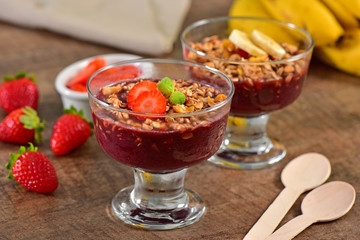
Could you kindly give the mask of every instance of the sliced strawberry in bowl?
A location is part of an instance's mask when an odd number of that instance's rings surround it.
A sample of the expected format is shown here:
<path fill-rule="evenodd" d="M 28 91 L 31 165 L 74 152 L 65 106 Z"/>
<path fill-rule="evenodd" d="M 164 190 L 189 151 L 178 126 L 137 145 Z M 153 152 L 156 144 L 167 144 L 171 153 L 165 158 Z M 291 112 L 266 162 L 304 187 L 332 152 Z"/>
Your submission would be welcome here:
<path fill-rule="evenodd" d="M 242 57 L 246 59 L 248 59 L 250 57 L 249 53 L 244 50 L 240 48 L 237 48 L 237 54 L 241 56 L 239 57 Z"/>
<path fill-rule="evenodd" d="M 147 91 L 140 93 L 134 102 L 132 110 L 136 112 L 149 113 L 162 114 L 166 112 L 166 100 L 162 93 L 160 91 L 154 90 L 152 91 Z"/>
<path fill-rule="evenodd" d="M 120 79 L 130 79 L 138 77 L 141 73 L 141 70 L 137 67 L 134 65 L 126 65 L 124 66 L 120 66 L 117 68 L 116 68 L 119 73 L 120 77 Z"/>
<path fill-rule="evenodd" d="M 101 72 L 93 78 L 92 83 L 92 89 L 99 88 L 103 85 L 103 80 L 106 79 L 106 82 L 109 84 L 117 82 L 121 80 L 128 79 L 134 79 L 138 78 L 141 74 L 142 73 L 141 69 L 134 65 L 123 65 L 125 66 L 120 66 L 112 68 L 109 68 Z"/>
<path fill-rule="evenodd" d="M 160 92 L 158 87 L 156 83 L 151 81 L 145 81 L 138 83 L 135 85 L 133 87 L 129 92 L 127 99 L 127 104 L 129 109 L 131 109 L 135 111 L 133 108 L 135 102 L 140 94 L 144 92 L 152 91 L 156 91 Z"/>
<path fill-rule="evenodd" d="M 66 83 L 66 87 L 73 90 L 78 91 L 79 91 L 78 85 L 80 84 L 84 86 L 85 86 L 85 88 L 81 88 L 81 90 L 86 92 L 86 85 L 87 81 L 94 72 L 95 72 L 106 65 L 106 61 L 104 58 L 100 57 L 96 57 L 90 61 L 86 67 L 81 70 Z"/>
<path fill-rule="evenodd" d="M 72 85 L 71 90 L 79 92 L 83 92 L 86 93 L 87 91 L 86 85 L 84 85 L 80 83 L 75 83 L 77 84 Z"/>

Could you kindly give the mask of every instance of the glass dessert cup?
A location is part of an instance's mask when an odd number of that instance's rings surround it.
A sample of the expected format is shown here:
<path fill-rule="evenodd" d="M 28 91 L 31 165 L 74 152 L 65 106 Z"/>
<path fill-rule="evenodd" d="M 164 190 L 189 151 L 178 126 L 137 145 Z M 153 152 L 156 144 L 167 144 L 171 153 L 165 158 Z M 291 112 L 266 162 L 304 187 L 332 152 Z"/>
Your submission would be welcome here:
<path fill-rule="evenodd" d="M 303 83 L 307 74 L 313 48 L 313 41 L 311 36 L 304 30 L 291 24 L 273 20 L 258 18 L 236 17 L 220 17 L 222 18 L 207 19 L 196 22 L 184 29 L 181 35 L 181 39 L 183 50 L 183 56 L 185 60 L 199 63 L 216 68 L 224 73 L 234 82 L 235 92 L 233 97 L 225 136 L 221 147 L 217 153 L 208 160 L 213 163 L 225 167 L 237 169 L 257 169 L 266 167 L 282 160 L 286 154 L 286 149 L 280 142 L 267 136 L 266 128 L 270 113 L 283 108 L 294 102 L 299 96 L 302 90 Z M 237 29 L 250 35 L 253 30 L 258 30 L 280 43 L 286 43 L 287 57 L 282 59 L 270 58 L 264 59 L 245 56 L 243 51 L 230 47 L 228 38 L 233 29 Z M 203 77 L 214 78 L 211 74 Z"/>
<path fill-rule="evenodd" d="M 100 145 L 109 156 L 122 163 L 133 168 L 135 179 L 134 186 L 127 187 L 118 192 L 112 200 L 112 208 L 116 216 L 128 224 L 148 229 L 165 230 L 183 227 L 195 222 L 201 217 L 205 210 L 205 204 L 198 194 L 184 187 L 184 178 L 188 167 L 206 160 L 214 154 L 220 147 L 225 131 L 234 88 L 232 81 L 225 75 L 219 71 L 208 67 L 182 61 L 155 59 L 141 59 L 123 62 L 103 68 L 94 74 L 88 81 L 88 91 L 94 126 L 95 134 Z M 184 79 L 193 87 L 198 85 L 211 87 L 226 98 L 215 105 L 195 111 L 180 113 L 155 114 L 135 112 L 125 108 L 116 107 L 104 99 L 105 87 L 113 85 L 116 81 L 116 76 L 125 65 L 135 65 L 142 71 L 136 79 L 126 79 L 118 82 L 134 82 L 140 80 L 158 81 L 167 76 L 173 80 Z M 197 78 L 191 75 L 192 71 L 209 72 L 218 77 L 214 80 Z M 121 96 L 122 92 L 116 94 Z"/>

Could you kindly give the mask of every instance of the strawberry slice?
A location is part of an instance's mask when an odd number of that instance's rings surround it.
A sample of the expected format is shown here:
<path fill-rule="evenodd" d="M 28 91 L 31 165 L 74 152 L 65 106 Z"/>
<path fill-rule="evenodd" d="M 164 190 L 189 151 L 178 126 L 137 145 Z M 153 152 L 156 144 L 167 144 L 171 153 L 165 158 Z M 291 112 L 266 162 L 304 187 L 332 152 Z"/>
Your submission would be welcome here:
<path fill-rule="evenodd" d="M 77 83 L 73 85 L 70 89 L 75 91 L 82 92 L 87 92 L 87 90 L 86 85 L 79 83 Z"/>
<path fill-rule="evenodd" d="M 248 59 L 250 57 L 249 53 L 242 49 L 238 48 L 237 50 L 237 54 L 246 59 Z"/>
<path fill-rule="evenodd" d="M 152 113 L 161 114 L 166 112 L 166 100 L 162 93 L 161 92 L 157 90 L 152 90 L 154 91 L 147 91 L 140 93 L 140 94 L 136 99 L 133 105 L 133 111 L 137 112 L 148 113 Z"/>
<path fill-rule="evenodd" d="M 117 68 L 116 68 L 119 73 L 120 76 L 118 77 L 121 79 L 132 79 L 138 77 L 141 73 L 140 69 L 133 65 L 126 65 L 124 66 L 120 66 Z"/>
<path fill-rule="evenodd" d="M 129 92 L 127 99 L 127 103 L 129 108 L 133 110 L 133 105 L 134 107 L 135 102 L 140 94 L 144 92 L 152 91 L 156 91 L 160 92 L 158 87 L 156 83 L 151 81 L 143 81 L 139 83 L 138 83 L 135 85 L 133 87 Z"/>
<path fill-rule="evenodd" d="M 119 66 L 114 68 L 110 68 L 105 70 L 101 72 L 97 75 L 96 74 L 95 79 L 106 79 L 107 82 L 112 83 L 110 82 L 115 82 L 126 79 L 134 79 L 138 77 L 141 73 L 140 69 L 133 65 L 126 65 L 122 66 Z"/>
<path fill-rule="evenodd" d="M 105 66 L 106 66 L 106 62 L 104 58 L 100 57 L 97 57 L 90 61 L 88 65 L 83 69 L 79 72 L 67 82 L 66 87 L 75 91 L 79 91 L 86 92 L 86 86 L 87 81 L 94 72 Z M 79 88 L 78 85 L 80 84 L 84 86 L 85 86 L 85 88 Z"/>

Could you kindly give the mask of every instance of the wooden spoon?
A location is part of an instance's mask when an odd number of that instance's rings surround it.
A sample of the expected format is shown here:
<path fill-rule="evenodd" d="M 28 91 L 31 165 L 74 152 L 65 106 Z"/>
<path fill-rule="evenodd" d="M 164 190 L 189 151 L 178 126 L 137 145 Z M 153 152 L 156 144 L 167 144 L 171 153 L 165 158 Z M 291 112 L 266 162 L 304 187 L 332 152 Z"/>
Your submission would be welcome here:
<path fill-rule="evenodd" d="M 340 181 L 334 181 L 325 184 L 311 191 L 304 199 L 301 205 L 302 214 L 293 219 L 280 228 L 265 240 L 286 240 L 291 239 L 315 222 L 321 222 L 334 220 L 339 218 L 346 214 L 350 210 L 354 203 L 356 194 L 355 189 L 348 183 Z"/>
<path fill-rule="evenodd" d="M 299 156 L 288 163 L 281 173 L 281 180 L 285 187 L 247 234 L 244 238 L 244 240 L 262 240 L 269 236 L 276 228 L 298 197 L 304 192 L 312 189 L 324 183 L 330 175 L 331 171 L 330 163 L 326 157 L 318 153 L 308 153 Z"/>

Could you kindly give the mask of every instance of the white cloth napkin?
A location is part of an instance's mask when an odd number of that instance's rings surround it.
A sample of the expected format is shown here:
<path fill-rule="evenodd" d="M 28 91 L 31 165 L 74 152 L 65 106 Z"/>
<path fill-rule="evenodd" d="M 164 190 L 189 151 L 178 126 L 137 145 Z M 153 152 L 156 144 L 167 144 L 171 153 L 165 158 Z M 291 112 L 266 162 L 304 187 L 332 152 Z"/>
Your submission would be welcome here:
<path fill-rule="evenodd" d="M 181 29 L 183 21 L 191 4 L 191 0 L 0 0 L 0 19 L 5 21 L 24 26 L 38 28 L 42 28 L 61 33 L 81 39 L 99 43 L 139 53 L 153 55 L 167 53 L 173 49 L 173 45 Z"/>

